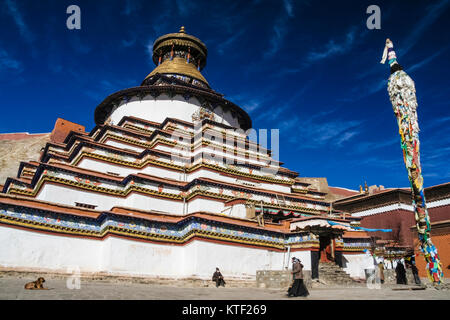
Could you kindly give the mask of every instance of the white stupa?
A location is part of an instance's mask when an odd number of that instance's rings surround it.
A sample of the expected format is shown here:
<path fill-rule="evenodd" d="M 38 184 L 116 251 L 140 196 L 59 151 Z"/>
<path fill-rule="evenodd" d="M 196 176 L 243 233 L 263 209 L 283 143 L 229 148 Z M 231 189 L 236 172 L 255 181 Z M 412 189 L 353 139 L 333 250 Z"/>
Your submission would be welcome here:
<path fill-rule="evenodd" d="M 95 110 L 96 127 L 88 133 L 68 122 L 59 122 L 38 161 L 21 162 L 17 177 L 7 179 L 0 197 L 0 240 L 3 245 L 0 255 L 0 265 L 2 269 L 64 272 L 76 266 L 83 273 L 170 277 L 196 277 L 208 279 L 218 265 L 225 277 L 254 278 L 258 270 L 281 270 L 288 265 L 289 254 L 300 257 L 306 269 L 317 275 L 318 259 L 334 261 L 354 277 L 364 275 L 364 250 L 370 247 L 370 240 L 365 232 L 351 230 L 348 219 L 330 214 L 330 203 L 324 200 L 325 194 L 298 180 L 298 173 L 285 168 L 271 156 L 269 151 L 248 140 L 244 131 L 252 127 L 251 119 L 245 111 L 212 89 L 201 73 L 206 64 L 207 48 L 198 38 L 186 34 L 183 27 L 179 32 L 165 35 L 155 40 L 153 48 L 153 60 L 157 66 L 139 86 L 122 90 L 107 97 Z"/>

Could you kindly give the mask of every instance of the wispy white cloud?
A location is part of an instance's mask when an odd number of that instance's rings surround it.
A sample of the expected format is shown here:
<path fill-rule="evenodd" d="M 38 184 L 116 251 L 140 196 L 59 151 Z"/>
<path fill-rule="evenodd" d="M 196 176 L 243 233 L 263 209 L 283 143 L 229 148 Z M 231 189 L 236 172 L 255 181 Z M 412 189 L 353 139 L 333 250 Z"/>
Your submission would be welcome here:
<path fill-rule="evenodd" d="M 359 128 L 364 121 L 356 120 L 341 120 L 334 118 L 331 120 L 326 118 L 316 119 L 311 117 L 302 119 L 296 117 L 284 123 L 281 123 L 281 130 L 285 129 L 290 135 L 289 141 L 297 146 L 298 149 L 312 149 L 321 148 L 327 145 L 331 147 L 342 147 L 344 143 L 349 141 L 360 132 Z"/>
<path fill-rule="evenodd" d="M 245 30 L 244 29 L 240 29 L 239 31 L 235 33 L 226 40 L 227 41 L 220 42 L 217 48 L 218 53 L 221 55 L 223 55 L 228 47 L 232 45 L 238 38 L 242 36 Z"/>
<path fill-rule="evenodd" d="M 441 148 L 437 149 L 432 152 L 428 153 L 429 152 L 423 152 L 422 155 L 422 159 L 425 165 L 431 166 L 435 167 L 437 164 L 431 161 L 442 159 L 443 160 L 445 155 L 445 159 L 448 159 L 448 155 L 450 152 L 450 147 L 446 147 L 448 148 Z"/>
<path fill-rule="evenodd" d="M 350 96 L 343 98 L 338 98 L 337 101 L 346 102 L 354 102 L 367 97 L 380 91 L 387 88 L 387 79 L 379 79 L 375 81 L 367 81 L 353 87 L 350 92 Z"/>
<path fill-rule="evenodd" d="M 132 0 L 126 0 L 124 9 L 122 12 L 123 15 L 129 16 L 131 15 L 140 9 L 141 5 L 142 4 L 138 1 Z"/>
<path fill-rule="evenodd" d="M 292 66 L 284 67 L 280 66 L 280 68 L 274 71 L 269 74 L 270 77 L 278 78 L 292 75 L 297 74 L 302 71 L 306 69 L 309 65 L 308 63 L 302 63 L 304 64 L 300 64 L 297 66 Z"/>
<path fill-rule="evenodd" d="M 352 96 L 344 99 L 340 99 L 340 101 L 353 102 L 361 99 L 376 93 L 387 88 L 387 79 L 379 79 L 375 81 L 363 81 L 358 85 L 354 87 L 352 92 Z M 447 46 L 426 58 L 416 63 L 409 67 L 406 67 L 405 70 L 408 73 L 412 73 L 417 70 L 423 67 L 432 61 L 439 56 L 449 48 L 449 46 Z M 375 69 L 371 69 L 363 75 L 358 76 L 357 78 L 361 79 L 365 77 L 370 73 L 374 73 Z"/>
<path fill-rule="evenodd" d="M 392 145 L 399 144 L 400 138 L 398 137 L 394 137 L 396 138 L 386 140 L 384 141 L 360 141 L 353 146 L 353 151 L 354 153 L 365 154 L 371 154 L 376 150 L 385 148 Z"/>
<path fill-rule="evenodd" d="M 163 1 L 162 3 L 163 7 L 160 10 L 157 16 L 153 19 L 152 28 L 153 32 L 148 35 L 146 42 L 144 45 L 147 54 L 149 58 L 149 64 L 153 67 L 153 62 L 152 58 L 153 54 L 153 44 L 156 39 L 162 35 L 169 32 L 175 32 L 169 29 L 170 25 L 170 18 L 173 12 L 173 9 L 170 2 Z"/>
<path fill-rule="evenodd" d="M 256 100 L 252 100 L 247 103 L 243 105 L 243 108 L 248 112 L 252 112 L 260 108 L 262 104 L 261 101 Z"/>
<path fill-rule="evenodd" d="M 310 80 L 306 83 L 300 88 L 291 96 L 282 102 L 277 101 L 271 104 L 262 112 L 257 115 L 255 119 L 257 121 L 269 119 L 272 121 L 275 121 L 279 119 L 279 117 L 292 108 L 295 108 L 300 100 L 304 95 L 308 91 L 318 82 L 319 78 L 317 77 Z M 269 90 L 267 88 L 266 92 L 270 92 L 277 89 L 273 88 Z"/>
<path fill-rule="evenodd" d="M 357 39 L 356 35 L 357 29 L 354 27 L 352 27 L 351 30 L 346 33 L 342 41 L 338 42 L 332 39 L 320 50 L 312 51 L 307 55 L 307 59 L 312 62 L 322 60 L 339 54 L 343 54 L 348 52 L 352 49 L 355 44 Z"/>
<path fill-rule="evenodd" d="M 197 4 L 191 1 L 181 0 L 175 0 L 175 3 L 179 13 L 181 16 L 185 16 L 189 15 L 194 8 L 196 8 Z"/>
<path fill-rule="evenodd" d="M 448 46 L 443 49 L 440 50 L 427 58 L 420 61 L 408 68 L 407 69 L 406 71 L 411 73 L 416 70 L 419 69 L 429 63 L 448 49 Z"/>
<path fill-rule="evenodd" d="M 97 83 L 94 87 L 90 87 L 84 90 L 83 89 L 83 94 L 95 101 L 97 103 L 101 101 L 108 95 L 119 90 L 136 86 L 137 84 L 135 79 L 123 79 L 119 80 L 102 80 Z M 71 73 L 77 80 L 83 75 L 76 74 Z"/>
<path fill-rule="evenodd" d="M 19 31 L 21 35 L 28 43 L 32 43 L 34 40 L 34 36 L 30 30 L 23 17 L 15 2 L 11 0 L 5 0 L 5 2 L 7 9 L 8 13 L 10 14 L 19 30 Z"/>
<path fill-rule="evenodd" d="M 276 54 L 279 50 L 281 46 L 288 29 L 287 26 L 287 21 L 288 21 L 287 17 L 283 16 L 278 18 L 273 26 L 273 30 L 272 28 L 273 33 L 270 39 L 270 49 L 264 53 L 264 58 L 269 58 Z"/>
<path fill-rule="evenodd" d="M 362 120 L 347 120 L 329 116 L 334 113 L 337 109 L 326 110 L 312 115 L 304 115 L 303 117 L 299 114 L 290 115 L 287 119 L 277 123 L 284 136 L 290 135 L 284 138 L 290 143 L 300 149 L 315 149 L 322 148 L 327 145 L 331 147 L 339 148 L 359 134 L 361 130 L 361 125 L 366 121 Z"/>
<path fill-rule="evenodd" d="M 285 0 L 283 1 L 285 10 L 289 17 L 294 17 L 293 6 L 292 0 Z"/>
<path fill-rule="evenodd" d="M 435 126 L 440 125 L 446 122 L 449 122 L 450 120 L 450 116 L 448 117 L 438 118 L 437 117 L 434 121 L 433 125 Z"/>
<path fill-rule="evenodd" d="M 100 89 L 105 90 L 111 91 L 116 90 L 116 91 L 121 89 L 126 88 L 132 87 L 136 85 L 136 80 L 132 79 L 125 79 L 119 80 L 117 79 L 113 81 L 108 80 L 104 80 L 100 81 L 99 85 Z"/>
<path fill-rule="evenodd" d="M 132 38 L 128 40 L 126 39 L 122 40 L 121 42 L 123 46 L 124 47 L 126 48 L 131 47 L 135 44 L 136 44 L 137 39 L 136 38 Z"/>
<path fill-rule="evenodd" d="M 450 2 L 450 0 L 441 0 L 441 1 L 429 6 L 428 7 L 422 19 L 414 23 L 412 29 L 408 32 L 408 36 L 402 41 L 398 41 L 399 45 L 393 38 L 394 44 L 394 48 L 396 48 L 398 59 L 407 72 L 412 72 L 422 67 L 430 62 L 445 51 L 448 47 L 442 49 L 425 59 L 417 63 L 410 67 L 402 64 L 402 59 L 410 49 L 414 47 L 417 42 L 420 41 L 421 37 L 425 32 L 445 11 Z M 380 64 L 376 65 L 363 71 L 357 73 L 355 79 L 363 79 L 370 75 L 374 74 L 380 70 Z M 388 17 L 383 13 L 384 19 Z M 382 51 L 382 47 L 380 50 L 380 58 Z M 389 16 L 393 13 L 390 11 Z"/>
<path fill-rule="evenodd" d="M 288 32 L 288 26 L 289 22 L 294 16 L 294 8 L 292 0 L 283 0 L 283 13 L 279 15 L 274 24 L 272 28 L 272 35 L 269 41 L 270 45 L 270 49 L 264 53 L 264 58 L 270 58 L 274 56 L 280 49 L 283 43 L 285 37 Z"/>
<path fill-rule="evenodd" d="M 386 170 L 398 172 L 401 167 L 402 169 L 403 165 L 403 161 L 401 157 L 395 157 L 391 159 L 390 159 L 385 156 L 369 156 L 369 157 L 352 161 L 350 161 L 350 164 L 353 165 L 367 166 L 380 167 Z"/>
<path fill-rule="evenodd" d="M 441 179 L 446 179 L 450 178 L 450 172 L 448 168 L 448 159 L 450 155 L 450 148 L 441 148 L 443 149 L 438 149 L 428 152 L 427 153 L 425 149 L 421 154 L 421 163 L 423 171 L 423 177 L 438 177 Z"/>
<path fill-rule="evenodd" d="M 260 113 L 259 114 L 255 119 L 257 121 L 265 120 L 269 119 L 273 121 L 277 120 L 281 114 L 283 114 L 288 108 L 288 104 L 283 104 L 285 105 L 278 105 L 267 108 L 266 110 Z"/>
<path fill-rule="evenodd" d="M 402 41 L 398 51 L 400 57 L 406 54 L 410 49 L 414 47 L 417 42 L 421 39 L 421 37 L 426 30 L 431 25 L 446 11 L 446 7 L 450 4 L 450 0 L 442 0 L 438 2 L 431 5 L 427 8 L 427 12 L 421 20 L 414 24 L 414 28 L 408 33 L 410 35 L 403 41 Z"/>
<path fill-rule="evenodd" d="M 206 43 L 213 44 L 217 42 L 221 42 L 225 36 L 233 34 L 244 25 L 245 25 L 249 14 L 253 13 L 253 7 L 249 6 L 248 8 L 239 8 L 239 2 L 227 2 L 224 7 L 222 2 L 211 2 L 212 7 L 210 8 L 211 12 L 210 16 L 208 20 L 211 25 L 214 25 L 215 34 L 207 36 L 207 38 L 202 38 Z M 223 34 L 224 36 L 217 37 L 218 34 Z"/>
<path fill-rule="evenodd" d="M 342 146 L 343 143 L 349 140 L 360 132 L 361 131 L 346 131 L 348 132 L 344 132 L 341 136 L 337 138 L 336 143 L 337 146 Z"/>
<path fill-rule="evenodd" d="M 367 89 L 361 94 L 360 98 L 368 96 L 378 92 L 382 90 L 387 88 L 387 81 L 384 79 L 382 79 L 365 88 Z"/>
<path fill-rule="evenodd" d="M 23 71 L 23 67 L 22 63 L 9 55 L 5 50 L 1 49 L 0 50 L 0 70 L 3 69 L 8 69 L 16 72 L 19 73 Z"/>
<path fill-rule="evenodd" d="M 446 179 L 450 178 L 450 171 L 446 171 L 448 172 L 438 172 L 440 173 L 435 172 L 427 173 L 423 174 L 423 177 L 426 178 L 433 178 Z"/>
<path fill-rule="evenodd" d="M 267 100 L 268 99 L 264 96 L 258 96 L 250 94 L 239 94 L 237 95 L 233 95 L 227 96 L 227 99 L 235 103 L 241 107 L 247 112 L 251 112 L 255 111 L 261 107 Z"/>

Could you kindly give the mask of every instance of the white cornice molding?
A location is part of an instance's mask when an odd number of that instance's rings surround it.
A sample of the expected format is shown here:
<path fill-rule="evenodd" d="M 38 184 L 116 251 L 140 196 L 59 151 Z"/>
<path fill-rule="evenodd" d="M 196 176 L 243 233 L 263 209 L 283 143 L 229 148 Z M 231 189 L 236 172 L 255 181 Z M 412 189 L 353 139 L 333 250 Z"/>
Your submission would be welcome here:
<path fill-rule="evenodd" d="M 431 202 L 427 203 L 427 208 L 433 208 L 448 205 L 450 205 L 450 198 L 446 198 L 448 199 L 444 199 Z"/>
<path fill-rule="evenodd" d="M 412 205 L 409 205 L 401 203 L 396 203 L 398 204 L 394 204 L 380 207 L 362 211 L 353 213 L 352 216 L 359 217 L 363 217 L 377 214 L 396 210 L 403 210 L 411 212 L 414 212 L 414 209 Z M 450 198 L 446 198 L 448 199 L 436 200 L 438 201 L 428 202 L 427 204 L 427 208 L 429 209 L 447 205 L 450 205 Z"/>

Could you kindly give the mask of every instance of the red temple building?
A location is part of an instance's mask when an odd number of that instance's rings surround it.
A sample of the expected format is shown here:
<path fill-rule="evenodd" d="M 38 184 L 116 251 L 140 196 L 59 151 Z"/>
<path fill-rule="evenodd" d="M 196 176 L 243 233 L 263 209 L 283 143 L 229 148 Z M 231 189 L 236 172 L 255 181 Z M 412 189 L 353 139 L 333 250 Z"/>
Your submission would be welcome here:
<path fill-rule="evenodd" d="M 361 218 L 360 223 L 362 227 L 373 229 L 392 229 L 392 232 L 368 232 L 374 242 L 378 255 L 393 259 L 402 258 L 414 252 L 415 254 L 420 277 L 426 277 L 425 266 L 425 261 L 418 247 L 418 241 L 413 208 L 411 201 L 411 190 L 407 188 L 393 188 L 385 189 L 381 187 L 373 186 L 364 192 L 337 200 L 333 204 L 334 209 L 346 211 L 353 216 Z M 443 265 L 444 277 L 450 277 L 450 230 L 449 226 L 450 216 L 450 182 L 426 188 L 424 192 L 427 202 L 427 206 L 431 224 L 431 236 L 440 256 Z"/>

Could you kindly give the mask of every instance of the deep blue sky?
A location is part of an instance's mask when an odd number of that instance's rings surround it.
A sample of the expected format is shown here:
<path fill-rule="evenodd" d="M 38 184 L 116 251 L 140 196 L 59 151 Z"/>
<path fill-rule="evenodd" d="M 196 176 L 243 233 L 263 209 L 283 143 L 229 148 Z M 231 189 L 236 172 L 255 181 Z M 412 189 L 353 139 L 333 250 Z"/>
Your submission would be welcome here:
<path fill-rule="evenodd" d="M 121 89 L 138 85 L 154 67 L 150 57 L 153 40 L 166 33 L 177 32 L 182 24 L 187 32 L 200 38 L 208 46 L 208 61 L 203 73 L 211 86 L 247 111 L 252 118 L 254 128 L 280 128 L 280 158 L 286 166 L 307 177 L 327 177 L 330 185 L 355 189 L 366 180 L 369 185 L 381 184 L 387 187 L 404 187 L 409 185 L 399 143 L 398 129 L 386 89 L 389 67 L 380 63 L 386 36 L 393 40 L 399 61 L 416 83 L 421 144 L 421 158 L 426 187 L 450 181 L 449 157 L 450 153 L 450 82 L 449 78 L 450 52 L 450 1 L 268 1 L 136 1 L 88 0 L 20 1 L 2 0 L 0 4 L 0 79 L 1 111 L 0 132 L 50 132 L 58 117 L 85 125 L 88 131 L 94 128 L 94 108 L 108 95 Z M 81 7 L 81 30 L 67 30 L 66 25 L 66 7 L 75 3 Z M 366 8 L 373 3 L 381 7 L 381 30 L 368 30 Z"/>

